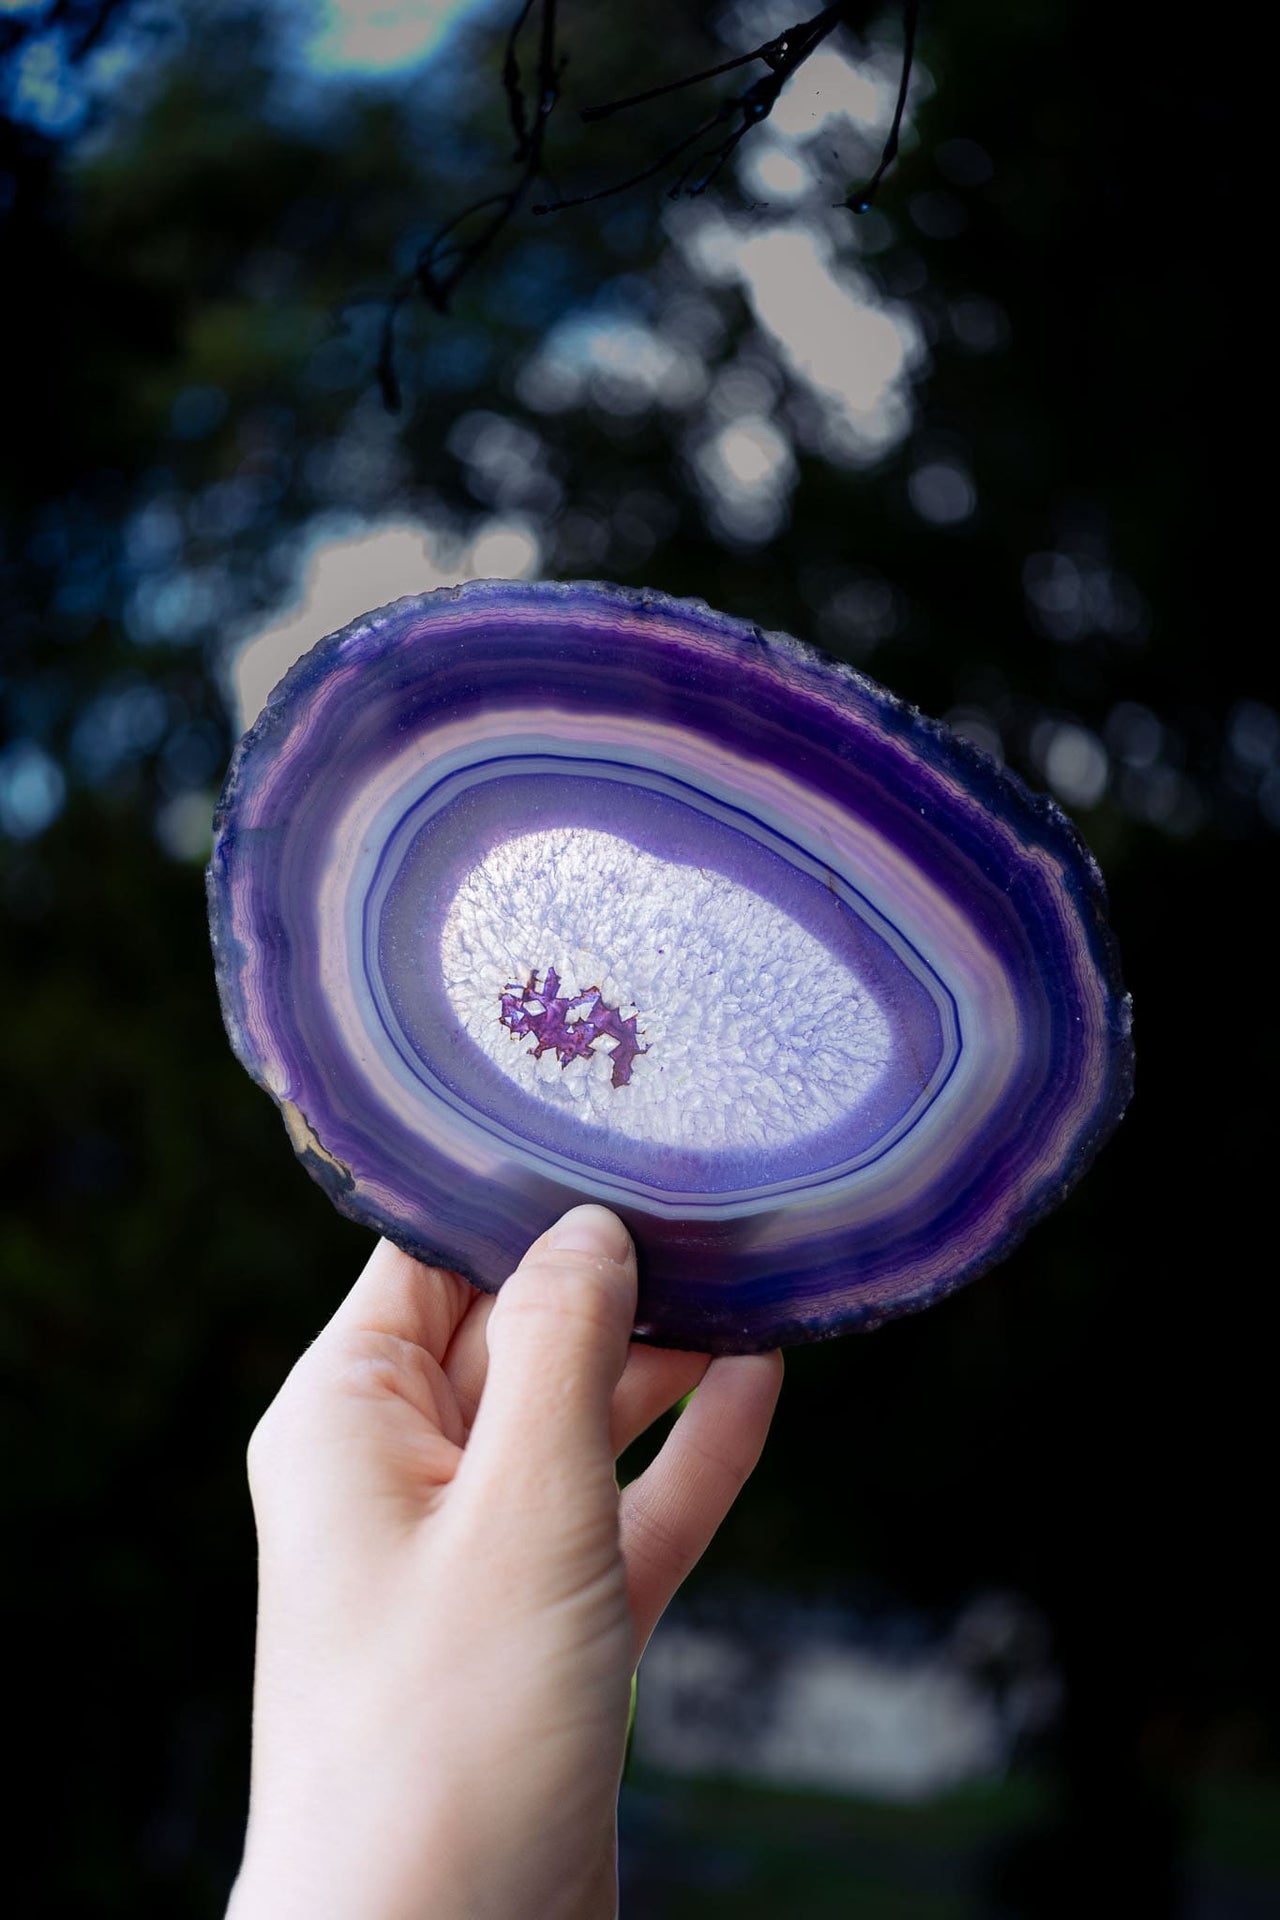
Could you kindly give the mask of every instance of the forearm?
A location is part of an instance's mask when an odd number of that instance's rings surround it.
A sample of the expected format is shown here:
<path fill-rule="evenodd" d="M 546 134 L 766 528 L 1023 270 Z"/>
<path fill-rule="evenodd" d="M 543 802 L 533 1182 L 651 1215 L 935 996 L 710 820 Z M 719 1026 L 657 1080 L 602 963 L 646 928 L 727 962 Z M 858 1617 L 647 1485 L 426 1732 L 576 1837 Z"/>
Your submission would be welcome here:
<path fill-rule="evenodd" d="M 477 1852 L 475 1826 L 464 1811 L 450 1823 L 427 1817 L 410 1833 L 389 1832 L 383 1816 L 375 1826 L 333 1821 L 325 1831 L 280 1829 L 248 1836 L 244 1860 L 230 1900 L 227 1920 L 617 1920 L 616 1841 L 613 1820 L 594 1848 L 580 1849 L 576 1869 L 556 1860 L 535 1840 L 527 1847 L 512 1846 L 509 1833 L 482 1858 Z"/>

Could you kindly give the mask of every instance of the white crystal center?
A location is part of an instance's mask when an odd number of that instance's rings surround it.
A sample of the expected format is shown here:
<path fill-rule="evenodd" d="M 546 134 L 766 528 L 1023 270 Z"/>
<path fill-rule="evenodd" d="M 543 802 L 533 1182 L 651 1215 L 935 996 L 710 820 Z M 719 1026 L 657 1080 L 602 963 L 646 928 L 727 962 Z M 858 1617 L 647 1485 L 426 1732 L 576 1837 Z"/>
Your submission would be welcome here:
<path fill-rule="evenodd" d="M 826 1130 L 869 1096 L 888 1062 L 892 1035 L 884 1013 L 855 974 L 785 911 L 721 872 L 659 858 L 616 835 L 568 826 L 516 836 L 495 848 L 466 875 L 445 918 L 440 957 L 447 992 L 460 1024 L 485 1055 L 520 1089 L 564 1113 L 638 1143 L 706 1151 L 763 1148 Z M 535 1059 L 536 1034 L 514 1034 L 501 1019 L 503 992 L 553 968 L 559 977 L 558 999 L 572 999 L 593 989 L 625 1018 L 635 1014 L 640 1044 L 627 1085 L 613 1086 L 610 1039 L 601 1038 L 588 1056 L 563 1060 L 552 1047 Z"/>

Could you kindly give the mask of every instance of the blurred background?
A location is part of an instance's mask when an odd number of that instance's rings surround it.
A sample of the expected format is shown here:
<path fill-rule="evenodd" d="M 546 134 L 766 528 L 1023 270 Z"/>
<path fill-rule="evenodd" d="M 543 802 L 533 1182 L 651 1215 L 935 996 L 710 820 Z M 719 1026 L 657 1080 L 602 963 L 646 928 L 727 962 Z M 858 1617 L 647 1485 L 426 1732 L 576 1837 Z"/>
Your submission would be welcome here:
<path fill-rule="evenodd" d="M 1261 1548 L 1274 1527 L 1275 1368 L 1263 1313 L 1276 1273 L 1263 1123 L 1276 1073 L 1275 966 L 1264 935 L 1280 820 L 1273 589 L 1244 585 L 1244 512 L 1269 463 L 1241 314 L 1263 240 L 1240 210 L 1232 68 L 1224 43 L 1097 0 L 925 9 L 898 161 L 866 216 L 836 205 L 871 172 L 894 110 L 903 16 L 856 3 L 703 195 L 668 198 L 669 179 L 542 218 L 532 202 L 606 187 L 660 154 L 760 66 L 586 126 L 577 109 L 727 61 L 793 24 L 794 3 L 564 0 L 562 97 L 545 130 L 548 171 L 439 313 L 410 293 L 395 311 L 396 412 L 375 377 L 390 299 L 443 222 L 518 177 L 499 72 L 516 1 L 0 0 L 0 219 L 5 313 L 0 808 L 5 1154 L 0 1349 L 4 1377 L 3 1584 L 11 1705 L 7 1910 L 25 1915 L 216 1916 L 237 1866 L 246 1788 L 255 1562 L 241 1455 L 253 1423 L 368 1251 L 294 1162 L 276 1112 L 234 1063 L 220 1028 L 202 908 L 210 813 L 232 741 L 299 650 L 373 604 L 471 576 L 586 576 L 654 586 L 817 641 L 959 729 L 1068 807 L 1104 866 L 1135 1006 L 1140 1082 L 1130 1115 L 1080 1190 L 1004 1267 L 918 1319 L 793 1355 L 767 1459 L 647 1658 L 622 1818 L 626 1914 L 979 1919 L 1104 1913 L 1251 1920 L 1280 1903 L 1275 1601 Z"/>

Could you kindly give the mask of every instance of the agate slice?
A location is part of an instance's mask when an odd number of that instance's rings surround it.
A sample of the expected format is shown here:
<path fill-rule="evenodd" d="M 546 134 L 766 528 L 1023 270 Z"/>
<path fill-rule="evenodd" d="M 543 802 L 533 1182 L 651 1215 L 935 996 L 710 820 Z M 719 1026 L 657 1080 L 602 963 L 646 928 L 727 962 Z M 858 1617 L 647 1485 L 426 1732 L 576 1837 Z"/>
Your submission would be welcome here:
<path fill-rule="evenodd" d="M 223 1017 L 238 1058 L 280 1106 L 298 1154 L 341 1211 L 491 1290 L 567 1206 L 591 1198 L 621 1214 L 640 1249 L 639 1336 L 667 1345 L 745 1352 L 866 1327 L 939 1298 L 1000 1258 L 1079 1177 L 1123 1110 L 1130 1085 L 1129 1019 L 1095 865 L 1064 816 L 975 750 L 844 665 L 697 604 L 600 585 L 485 582 L 394 603 L 322 642 L 289 673 L 237 750 L 220 804 L 208 884 Z"/>

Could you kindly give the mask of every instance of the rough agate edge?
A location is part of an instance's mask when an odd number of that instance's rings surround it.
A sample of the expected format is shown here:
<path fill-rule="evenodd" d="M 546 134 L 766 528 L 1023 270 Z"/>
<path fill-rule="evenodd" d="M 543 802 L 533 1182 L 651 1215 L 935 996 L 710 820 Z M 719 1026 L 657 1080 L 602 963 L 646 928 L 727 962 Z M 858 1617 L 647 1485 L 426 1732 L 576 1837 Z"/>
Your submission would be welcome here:
<path fill-rule="evenodd" d="M 826 1337 L 926 1306 L 993 1264 L 1077 1181 L 1123 1112 L 1131 1085 L 1130 1020 L 1096 866 L 1063 813 L 944 728 L 815 650 L 684 601 L 596 584 L 476 583 L 394 603 L 324 640 L 292 669 L 236 751 L 219 806 L 208 886 L 223 1019 L 239 1060 L 280 1106 L 297 1153 L 341 1211 L 491 1291 L 566 1206 L 592 1198 L 621 1213 L 640 1249 L 639 1336 L 665 1345 L 740 1352 Z"/>

